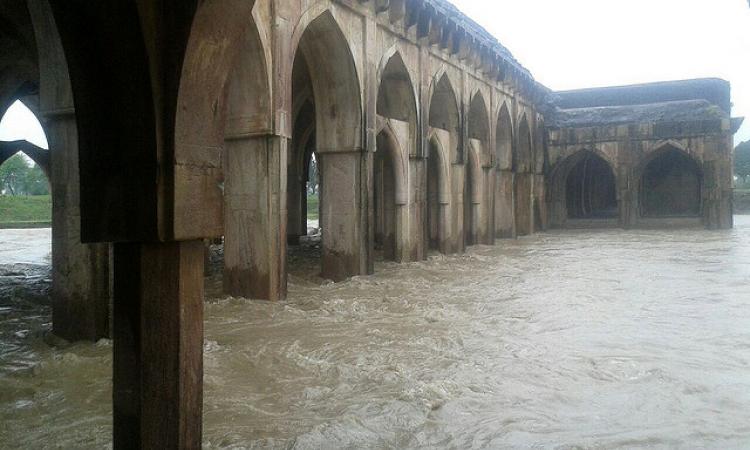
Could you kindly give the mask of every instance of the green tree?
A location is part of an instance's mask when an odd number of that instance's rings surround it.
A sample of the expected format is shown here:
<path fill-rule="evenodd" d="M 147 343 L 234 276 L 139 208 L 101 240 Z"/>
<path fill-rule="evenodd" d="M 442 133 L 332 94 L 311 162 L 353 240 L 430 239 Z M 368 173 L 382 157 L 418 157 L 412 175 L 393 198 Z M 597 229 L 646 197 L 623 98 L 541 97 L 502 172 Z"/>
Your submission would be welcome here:
<path fill-rule="evenodd" d="M 24 184 L 28 173 L 31 169 L 22 155 L 17 153 L 0 166 L 0 190 L 7 194 L 14 195 L 20 195 L 24 194 Z"/>
<path fill-rule="evenodd" d="M 750 176 L 750 141 L 745 141 L 737 146 L 735 149 L 734 158 L 734 168 L 735 174 L 742 182 L 742 186 L 747 186 Z"/>
<path fill-rule="evenodd" d="M 25 194 L 34 196 L 39 195 L 49 195 L 49 185 L 46 177 L 40 166 L 34 164 L 28 170 L 22 183 L 22 188 Z"/>

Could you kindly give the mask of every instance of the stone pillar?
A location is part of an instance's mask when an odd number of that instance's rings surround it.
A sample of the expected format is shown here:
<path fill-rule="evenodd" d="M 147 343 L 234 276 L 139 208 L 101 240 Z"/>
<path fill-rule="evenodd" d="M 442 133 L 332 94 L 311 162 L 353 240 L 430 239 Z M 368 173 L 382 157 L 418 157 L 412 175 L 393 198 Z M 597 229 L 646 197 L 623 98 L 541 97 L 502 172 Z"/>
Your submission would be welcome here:
<path fill-rule="evenodd" d="M 223 279 L 224 291 L 229 295 L 260 299 L 278 300 L 286 297 L 286 189 L 287 185 L 286 174 L 287 166 L 286 139 L 276 136 L 263 136 L 227 140 L 225 151 L 225 236 L 224 259 L 225 266 Z"/>
<path fill-rule="evenodd" d="M 712 160 L 710 161 L 705 161 L 703 165 L 703 214 L 704 225 L 709 229 L 731 229 L 733 226 L 733 219 L 732 188 L 726 180 L 731 180 L 732 170 L 731 163 L 723 160 Z"/>
<path fill-rule="evenodd" d="M 287 241 L 289 245 L 298 245 L 301 236 L 307 235 L 306 218 L 306 212 L 303 206 L 305 203 L 303 198 L 306 194 L 306 187 L 305 178 L 300 172 L 300 168 L 295 160 L 288 164 L 287 196 L 287 207 L 288 211 L 287 228 Z"/>
<path fill-rule="evenodd" d="M 500 238 L 510 238 L 514 237 L 514 223 L 515 219 L 514 202 L 514 173 L 510 171 L 502 170 L 496 172 L 495 193 L 494 197 L 495 231 L 495 237 Z"/>
<path fill-rule="evenodd" d="M 410 250 L 411 261 L 420 261 L 426 258 L 427 251 L 425 245 L 429 238 L 428 233 L 425 232 L 427 225 L 427 217 L 425 213 L 427 208 L 426 190 L 426 160 L 421 157 L 410 157 L 409 160 L 409 208 L 409 232 L 411 239 L 411 246 Z"/>
<path fill-rule="evenodd" d="M 466 250 L 465 216 L 465 209 L 471 206 L 465 202 L 466 165 L 457 163 L 450 165 L 451 189 L 451 205 L 452 213 L 447 223 L 450 228 L 450 245 L 447 252 L 448 254 L 457 253 L 462 253 Z"/>
<path fill-rule="evenodd" d="M 410 261 L 411 245 L 411 237 L 409 223 L 409 219 L 410 213 L 408 203 L 399 203 L 398 201 L 394 205 L 395 209 L 394 213 L 395 217 L 395 256 L 394 261 L 401 263 Z"/>
<path fill-rule="evenodd" d="M 533 174 L 523 172 L 515 174 L 515 190 L 514 194 L 515 206 L 515 216 L 516 236 L 522 236 L 533 234 L 533 213 L 532 209 L 533 195 Z"/>
<path fill-rule="evenodd" d="M 114 244 L 115 277 L 113 373 L 114 448 L 148 448 L 159 449 L 200 448 L 202 428 L 203 326 L 203 241 L 198 240 L 185 242 Z"/>
<path fill-rule="evenodd" d="M 368 195 L 366 184 L 370 181 L 362 177 L 367 168 L 368 153 L 358 150 L 318 152 L 321 179 L 321 209 L 322 247 L 321 276 L 334 281 L 341 281 L 351 276 L 368 274 L 369 241 L 367 236 L 368 214 L 364 197 Z"/>
<path fill-rule="evenodd" d="M 109 336 L 110 274 L 108 244 L 81 244 L 81 227 L 78 132 L 67 64 L 54 20 L 48 3 L 40 0 L 28 1 L 28 6 L 33 22 L 40 68 L 39 100 L 41 120 L 44 126 L 50 149 L 50 169 L 49 173 L 52 199 L 52 311 L 53 333 L 67 340 L 94 340 Z"/>
<path fill-rule="evenodd" d="M 547 205 L 545 176 L 542 174 L 533 174 L 534 206 L 533 212 L 534 216 L 534 228 L 535 232 L 546 231 L 549 226 L 548 210 Z"/>
<path fill-rule="evenodd" d="M 52 226 L 52 299 L 53 333 L 69 341 L 84 340 L 94 341 L 100 338 L 109 337 L 109 307 L 110 301 L 109 244 L 81 244 L 81 228 L 78 159 L 78 140 L 74 112 L 70 110 L 46 112 L 45 117 L 45 129 L 50 147 L 51 158 Z"/>

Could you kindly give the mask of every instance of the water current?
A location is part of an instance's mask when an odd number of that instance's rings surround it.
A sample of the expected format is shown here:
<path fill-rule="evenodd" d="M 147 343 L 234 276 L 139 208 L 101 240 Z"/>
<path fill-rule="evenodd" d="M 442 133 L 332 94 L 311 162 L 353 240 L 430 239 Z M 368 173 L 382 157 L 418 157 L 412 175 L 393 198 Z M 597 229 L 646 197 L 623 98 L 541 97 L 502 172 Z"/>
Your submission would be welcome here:
<path fill-rule="evenodd" d="M 219 297 L 216 277 L 207 282 L 205 346 L 204 441 L 205 448 L 283 448 L 306 449 L 361 448 L 750 448 L 750 216 L 737 216 L 735 230 L 559 231 L 472 248 L 461 256 L 432 255 L 427 261 L 407 264 L 377 263 L 375 275 L 336 284 L 321 282 L 304 262 L 290 277 L 290 299 L 277 303 Z M 67 344 L 50 336 L 49 304 L 31 292 L 48 287 L 48 269 L 31 264 L 25 267 L 2 265 L 0 286 L 0 448 L 103 448 L 111 445 L 111 342 Z"/>

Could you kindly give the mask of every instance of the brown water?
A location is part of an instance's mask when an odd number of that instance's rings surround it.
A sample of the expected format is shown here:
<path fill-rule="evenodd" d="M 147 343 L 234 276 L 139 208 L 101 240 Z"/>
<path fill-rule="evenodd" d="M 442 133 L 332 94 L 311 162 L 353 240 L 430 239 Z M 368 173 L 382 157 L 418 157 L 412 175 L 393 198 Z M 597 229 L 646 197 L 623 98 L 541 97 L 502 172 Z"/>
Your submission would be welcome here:
<path fill-rule="evenodd" d="M 441 448 L 570 447 L 750 448 L 750 216 L 739 217 L 734 231 L 599 231 L 557 232 L 511 241 L 499 241 L 497 247 L 477 247 L 460 257 L 435 256 L 424 262 L 404 265 L 378 264 L 376 275 L 321 286 L 310 276 L 291 276 L 290 300 L 276 304 L 238 299 L 209 300 L 206 307 L 204 442 L 206 448 Z M 63 345 L 46 336 L 48 309 L 44 305 L 17 310 L 19 303 L 0 301 L 0 447 L 102 448 L 110 444 L 111 347 L 110 343 Z"/>

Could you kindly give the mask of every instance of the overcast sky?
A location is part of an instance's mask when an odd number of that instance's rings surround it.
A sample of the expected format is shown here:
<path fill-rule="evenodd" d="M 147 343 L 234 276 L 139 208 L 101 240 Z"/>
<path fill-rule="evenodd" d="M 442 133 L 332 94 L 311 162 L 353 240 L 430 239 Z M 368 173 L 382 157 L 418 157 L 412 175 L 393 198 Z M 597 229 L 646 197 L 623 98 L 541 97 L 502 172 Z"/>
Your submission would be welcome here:
<path fill-rule="evenodd" d="M 750 9 L 747 0 L 451 0 L 456 6 L 498 38 L 533 75 L 541 83 L 553 90 L 561 90 L 716 76 L 732 83 L 733 116 L 748 116 L 747 120 L 735 138 L 736 143 L 750 139 Z"/>
<path fill-rule="evenodd" d="M 746 0 L 451 0 L 462 10 L 496 36 L 541 83 L 554 90 L 561 90 L 704 77 L 718 77 L 731 81 L 733 90 L 734 116 L 748 116 L 747 120 L 735 138 L 736 143 L 750 139 L 750 9 Z M 0 140 L 24 138 L 46 148 L 46 142 L 39 126 L 25 108 L 15 106 L 0 124 Z"/>

